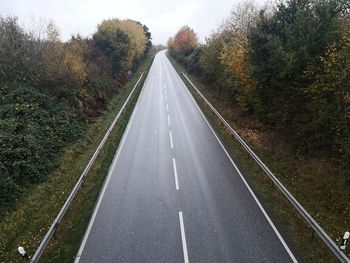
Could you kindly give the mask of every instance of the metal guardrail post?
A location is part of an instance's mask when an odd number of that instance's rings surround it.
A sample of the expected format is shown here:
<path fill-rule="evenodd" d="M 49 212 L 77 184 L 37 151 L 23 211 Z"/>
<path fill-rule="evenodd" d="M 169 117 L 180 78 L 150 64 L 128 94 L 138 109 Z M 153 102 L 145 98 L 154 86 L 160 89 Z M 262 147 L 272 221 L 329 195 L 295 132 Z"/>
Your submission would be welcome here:
<path fill-rule="evenodd" d="M 330 237 L 321 227 L 316 221 L 303 207 L 286 188 L 269 169 L 248 145 L 212 105 L 199 90 L 188 77 L 186 73 L 181 73 L 191 85 L 198 94 L 220 120 L 224 125 L 255 161 L 262 169 L 271 180 L 273 183 L 282 193 L 287 199 L 301 215 L 304 219 L 325 244 L 340 261 L 344 263 L 350 263 L 350 259 L 347 257 L 343 251 L 341 251 L 337 245 Z"/>
<path fill-rule="evenodd" d="M 41 242 L 35 253 L 31 259 L 29 263 L 36 263 L 39 259 L 46 247 L 49 242 L 56 231 L 62 219 L 74 198 L 80 187 L 84 179 L 90 170 L 94 162 L 108 138 L 116 123 L 120 117 L 135 90 L 142 78 L 145 72 L 143 72 L 125 101 L 112 123 L 100 143 L 84 170 L 64 204 L 51 226 Z"/>

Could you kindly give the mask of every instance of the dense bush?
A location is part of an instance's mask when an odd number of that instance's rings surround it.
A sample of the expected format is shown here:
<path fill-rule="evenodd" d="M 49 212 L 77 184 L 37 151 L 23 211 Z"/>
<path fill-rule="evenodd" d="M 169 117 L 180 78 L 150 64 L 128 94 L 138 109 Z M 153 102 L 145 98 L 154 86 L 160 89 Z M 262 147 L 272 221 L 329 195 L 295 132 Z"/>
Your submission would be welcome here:
<path fill-rule="evenodd" d="M 280 2 L 274 7 L 258 9 L 252 2 L 246 2 L 236 7 L 222 26 L 208 38 L 204 45 L 193 44 L 191 54 L 175 48 L 174 44 L 176 37 L 170 39 L 168 45 L 170 54 L 191 71 L 196 73 L 215 88 L 224 101 L 238 104 L 245 110 L 256 115 L 261 122 L 284 132 L 299 150 L 310 154 L 317 153 L 329 154 L 338 158 L 345 166 L 350 164 L 350 44 L 350 1 L 340 0 L 290 0 Z"/>
<path fill-rule="evenodd" d="M 299 147 L 311 150 L 319 148 L 340 151 L 339 139 L 348 136 L 349 119 L 345 119 L 345 109 L 349 106 L 345 95 L 350 92 L 348 83 L 343 82 L 343 76 L 338 76 L 336 65 L 331 69 L 331 81 L 325 79 L 324 66 L 328 67 L 332 63 L 342 63 L 341 59 L 335 56 L 345 48 L 340 25 L 344 22 L 342 14 L 344 10 L 338 1 L 318 1 L 313 4 L 298 0 L 291 0 L 288 4 L 279 4 L 275 14 L 270 17 L 261 12 L 259 21 L 249 34 L 250 46 L 251 72 L 258 85 L 255 91 L 259 103 L 255 107 L 261 120 L 283 129 L 290 134 Z"/>
<path fill-rule="evenodd" d="M 28 182 L 33 182 L 41 180 L 54 165 L 53 162 L 46 161 L 56 159 L 59 149 L 68 142 L 74 140 L 80 133 L 82 129 L 82 125 L 79 121 L 79 112 L 75 111 L 64 98 L 57 98 L 43 93 L 34 87 L 18 84 L 14 84 L 6 86 L 6 90 L 2 90 L 1 99 L 0 118 L 1 138 L 1 163 L 5 174 L 10 174 L 17 184 Z"/>
<path fill-rule="evenodd" d="M 76 36 L 69 41 L 64 43 L 59 40 L 58 31 L 53 24 L 49 24 L 44 37 L 39 38 L 33 33 L 26 32 L 19 26 L 16 18 L 0 18 L 0 207 L 11 203 L 27 185 L 43 181 L 57 164 L 62 148 L 83 135 L 85 126 L 91 117 L 99 115 L 101 110 L 106 102 L 125 82 L 127 78 L 127 71 L 136 66 L 142 59 L 145 53 L 149 49 L 151 36 L 147 27 L 133 20 L 109 20 L 103 21 L 92 38 L 83 38 Z M 118 26 L 106 30 L 104 26 L 109 21 L 117 21 Z"/>

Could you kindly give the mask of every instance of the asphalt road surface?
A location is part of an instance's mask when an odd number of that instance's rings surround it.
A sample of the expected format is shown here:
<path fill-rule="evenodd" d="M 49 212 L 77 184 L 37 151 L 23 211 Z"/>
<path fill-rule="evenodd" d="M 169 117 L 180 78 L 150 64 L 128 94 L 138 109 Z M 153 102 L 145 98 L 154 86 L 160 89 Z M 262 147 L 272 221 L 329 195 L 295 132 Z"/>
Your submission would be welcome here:
<path fill-rule="evenodd" d="M 293 253 L 284 240 L 232 161 L 223 148 L 180 78 L 165 55 L 165 50 L 156 55 L 141 93 L 109 172 L 108 176 L 76 258 L 76 262 L 239 262 L 297 262 Z"/>

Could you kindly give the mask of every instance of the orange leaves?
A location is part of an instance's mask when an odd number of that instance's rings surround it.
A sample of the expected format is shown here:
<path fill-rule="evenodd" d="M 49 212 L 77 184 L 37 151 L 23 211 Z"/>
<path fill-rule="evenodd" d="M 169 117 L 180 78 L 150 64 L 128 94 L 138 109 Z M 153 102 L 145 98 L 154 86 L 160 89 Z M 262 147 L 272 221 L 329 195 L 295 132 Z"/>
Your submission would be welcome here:
<path fill-rule="evenodd" d="M 196 34 L 193 29 L 192 29 L 188 26 L 183 26 L 176 34 L 172 42 L 172 45 L 173 49 L 177 52 L 183 52 L 187 50 L 188 49 L 194 48 L 198 43 L 198 39 Z"/>

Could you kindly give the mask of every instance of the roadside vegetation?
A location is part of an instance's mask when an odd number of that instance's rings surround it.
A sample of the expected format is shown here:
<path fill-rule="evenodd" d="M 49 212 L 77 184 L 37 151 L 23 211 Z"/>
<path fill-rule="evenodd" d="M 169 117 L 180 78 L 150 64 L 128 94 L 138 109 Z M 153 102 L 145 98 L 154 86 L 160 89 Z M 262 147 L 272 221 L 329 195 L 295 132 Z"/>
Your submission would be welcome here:
<path fill-rule="evenodd" d="M 260 7 L 252 2 L 245 2 L 236 6 L 222 25 L 206 39 L 206 43 L 200 44 L 193 29 L 183 26 L 176 35 L 168 41 L 169 55 L 191 74 L 198 86 L 207 97 L 239 133 L 253 148 L 290 191 L 313 216 L 338 244 L 343 233 L 349 229 L 350 197 L 350 176 L 349 172 L 350 140 L 350 67 L 350 6 L 348 1 L 336 0 L 320 0 L 314 1 L 292 0 L 279 3 L 275 6 Z M 272 205 L 268 206 L 279 216 L 284 225 L 288 225 L 289 232 L 295 231 L 305 245 L 309 242 L 314 245 L 308 238 L 307 228 L 291 226 L 288 222 L 288 213 L 294 214 L 294 212 L 282 209 L 282 213 Z M 256 187 L 269 203 L 275 199 L 281 199 L 272 194 L 275 190 L 264 187 L 261 177 L 252 165 L 247 165 L 247 174 L 251 173 Z M 314 254 L 301 250 L 308 255 L 308 262 L 328 262 L 329 258 L 321 252 Z M 243 164 L 247 162 L 243 154 L 233 150 Z M 289 217 L 294 225 L 299 222 Z"/>
<path fill-rule="evenodd" d="M 22 262 L 16 251 L 18 245 L 22 245 L 32 255 L 58 212 L 113 119 L 138 79 L 141 71 L 147 72 L 155 53 L 151 48 L 151 35 L 147 27 L 136 21 L 112 19 L 103 21 L 98 27 L 97 32 L 90 38 L 74 36 L 67 42 L 61 42 L 58 37 L 58 31 L 51 22 L 45 32 L 25 32 L 19 25 L 16 18 L 0 18 L 0 25 L 0 117 L 0 262 Z M 65 262 L 72 261 L 89 218 L 100 188 L 141 88 L 141 82 L 120 121 L 114 129 L 85 183 L 59 229 L 63 242 L 59 237 L 49 246 L 47 253 L 51 256 L 43 262 Z"/>
<path fill-rule="evenodd" d="M 128 70 L 135 70 L 152 45 L 150 32 L 147 27 L 136 21 L 113 19 L 102 21 L 92 38 L 83 38 L 79 36 L 74 36 L 67 42 L 59 41 L 59 32 L 53 23 L 49 23 L 43 32 L 26 32 L 19 24 L 16 18 L 9 17 L 5 18 L 0 17 L 0 158 L 0 216 L 13 204 L 15 199 L 20 197 L 22 193 L 32 185 L 44 181 L 57 165 L 63 148 L 79 139 L 85 133 L 87 124 L 95 117 L 101 115 L 108 101 L 121 90 L 128 78 Z"/>
<path fill-rule="evenodd" d="M 227 150 L 241 171 L 268 213 L 281 232 L 284 238 L 289 244 L 293 244 L 292 249 L 296 248 L 295 255 L 300 255 L 304 262 L 325 262 L 329 263 L 334 262 L 338 262 L 329 251 L 322 241 L 318 239 L 313 231 L 284 196 L 274 185 L 264 172 L 222 123 L 192 87 L 185 77 L 181 73 L 185 71 L 185 67 L 170 56 L 171 62 L 190 91 Z M 294 153 L 284 149 L 289 144 L 284 144 L 282 140 L 280 141 L 272 131 L 267 130 L 261 135 L 256 130 L 256 119 L 250 119 L 241 112 L 239 108 L 228 107 L 223 104 L 221 99 L 213 89 L 211 85 L 206 83 L 199 77 L 188 72 L 187 75 L 196 86 L 206 97 L 210 102 L 222 115 L 228 122 L 244 139 L 254 150 L 263 160 L 280 180 L 285 180 L 294 177 L 294 173 L 289 174 L 293 169 L 291 161 L 298 165 L 298 160 L 294 160 Z M 264 137 L 264 148 L 256 144 Z M 271 140 L 278 143 L 278 147 L 271 146 Z M 289 189 L 290 184 L 282 182 Z M 252 140 L 251 135 L 258 137 Z M 306 173 L 308 168 L 302 167 Z M 300 200 L 298 195 L 298 201 L 306 201 Z M 341 241 L 338 237 L 337 242 Z M 296 192 L 292 192 L 294 196 Z"/>

